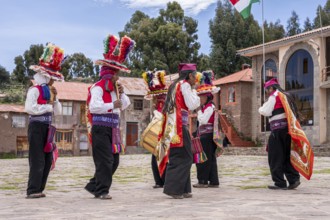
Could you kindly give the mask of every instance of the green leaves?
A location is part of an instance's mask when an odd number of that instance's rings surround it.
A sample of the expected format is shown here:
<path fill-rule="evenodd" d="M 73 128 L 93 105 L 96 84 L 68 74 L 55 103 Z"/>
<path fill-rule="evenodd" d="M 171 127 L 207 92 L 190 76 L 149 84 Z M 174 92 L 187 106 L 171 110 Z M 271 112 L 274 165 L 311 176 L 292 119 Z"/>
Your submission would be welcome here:
<path fill-rule="evenodd" d="M 184 12 L 180 5 L 177 2 L 167 3 L 167 9 L 161 9 L 158 17 L 152 18 L 139 11 L 135 12 L 130 20 L 126 25 L 124 31 L 120 32 L 120 36 L 127 35 L 136 41 L 136 46 L 129 58 L 128 65 L 132 71 L 131 76 L 140 76 L 142 72 L 148 69 L 164 69 L 169 73 L 173 73 L 177 72 L 178 64 L 181 62 L 198 62 L 198 52 L 200 45 L 197 41 L 198 37 L 197 32 L 197 21 L 189 17 L 184 16 Z"/>

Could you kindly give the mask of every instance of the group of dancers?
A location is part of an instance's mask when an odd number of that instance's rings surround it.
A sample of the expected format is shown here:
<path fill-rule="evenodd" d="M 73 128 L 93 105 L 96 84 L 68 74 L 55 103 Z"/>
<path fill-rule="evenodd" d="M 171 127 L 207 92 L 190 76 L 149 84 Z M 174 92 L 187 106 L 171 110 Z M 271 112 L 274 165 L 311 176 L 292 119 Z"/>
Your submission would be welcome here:
<path fill-rule="evenodd" d="M 196 64 L 188 63 L 181 63 L 178 69 L 178 77 L 167 89 L 165 81 L 165 71 L 148 71 L 142 75 L 150 89 L 146 98 L 153 100 L 154 108 L 153 119 L 161 120 L 161 124 L 159 129 L 157 154 L 152 155 L 152 169 L 155 181 L 155 188 L 162 188 L 165 194 L 175 199 L 192 198 L 192 193 L 190 173 L 193 162 L 196 162 L 198 182 L 192 187 L 200 188 L 219 187 L 219 182 L 217 160 L 217 148 L 221 147 L 214 139 L 214 126 L 218 121 L 217 112 L 213 102 L 213 95 L 220 90 L 211 83 L 215 74 L 211 71 L 198 72 Z M 121 141 L 120 126 L 120 113 L 130 105 L 130 101 L 122 86 L 117 82 L 119 78 L 118 72 L 131 72 L 123 63 L 134 46 L 135 42 L 127 36 L 123 36 L 118 47 L 119 39 L 112 35 L 108 35 L 104 42 L 104 59 L 96 60 L 96 64 L 102 66 L 100 72 L 100 79 L 88 89 L 87 110 L 89 137 L 92 144 L 92 149 L 95 171 L 85 188 L 90 193 L 96 198 L 103 199 L 112 199 L 109 193 L 112 182 L 112 178 L 119 164 L 119 154 L 125 150 Z M 55 145 L 50 151 L 48 146 L 53 143 L 54 130 L 51 125 L 53 115 L 61 114 L 61 105 L 56 96 L 56 89 L 52 86 L 53 80 L 64 80 L 60 72 L 64 51 L 57 46 L 48 43 L 39 61 L 39 65 L 29 67 L 35 71 L 34 80 L 35 85 L 28 90 L 25 109 L 29 116 L 28 138 L 29 144 L 29 164 L 30 168 L 26 198 L 41 198 L 46 196 L 43 192 L 45 188 L 49 172 L 54 165 L 57 155 Z M 287 105 L 295 113 L 294 103 L 280 87 L 276 79 L 265 83 L 265 88 L 270 98 L 259 109 L 260 114 L 269 117 L 272 131 L 268 143 L 268 155 L 270 170 L 274 185 L 270 185 L 268 189 L 296 189 L 300 183 L 299 169 L 291 164 L 290 159 L 291 139 L 292 135 L 289 131 L 291 115 L 285 110 Z M 194 135 L 190 133 L 188 128 L 189 114 L 193 111 L 197 112 L 198 127 Z M 202 153 L 207 159 L 201 160 L 195 159 L 200 155 L 194 155 L 192 148 L 195 138 L 199 139 L 202 146 Z"/>

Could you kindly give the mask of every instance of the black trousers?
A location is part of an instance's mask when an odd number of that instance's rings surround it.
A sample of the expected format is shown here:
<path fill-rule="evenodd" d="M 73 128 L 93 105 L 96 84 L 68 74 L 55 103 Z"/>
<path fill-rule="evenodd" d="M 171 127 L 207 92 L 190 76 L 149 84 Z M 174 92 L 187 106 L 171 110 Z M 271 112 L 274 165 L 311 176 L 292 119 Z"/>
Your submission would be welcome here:
<path fill-rule="evenodd" d="M 190 172 L 193 161 L 193 157 L 191 149 L 191 141 L 189 132 L 187 126 L 183 126 L 183 147 L 176 147 L 170 148 L 169 157 L 169 162 L 167 165 L 164 189 L 164 193 L 168 195 L 181 195 L 184 193 L 191 193 L 191 185 Z"/>
<path fill-rule="evenodd" d="M 158 185 L 163 186 L 165 181 L 166 170 L 164 173 L 162 177 L 160 175 L 157 162 L 156 156 L 152 155 L 151 165 L 154 179 L 155 180 L 155 184 Z"/>
<path fill-rule="evenodd" d="M 268 143 L 268 160 L 270 168 L 271 175 L 274 182 L 276 186 L 282 187 L 286 187 L 287 183 L 283 176 L 285 176 L 290 185 L 299 180 L 300 178 L 299 172 L 295 170 L 290 161 L 291 136 L 288 133 L 288 128 L 284 129 L 279 129 L 271 132 Z"/>
<path fill-rule="evenodd" d="M 116 170 L 119 164 L 119 154 L 113 154 L 111 145 L 112 141 L 112 130 L 110 127 L 98 126 L 94 125 L 92 128 L 92 146 L 93 158 L 95 166 L 95 172 L 94 177 L 90 179 L 89 183 L 85 186 L 86 190 L 92 193 L 96 196 L 99 196 L 108 194 L 112 183 L 112 177 Z"/>
<path fill-rule="evenodd" d="M 208 159 L 208 160 L 203 163 L 196 164 L 197 170 L 197 177 L 198 181 L 200 184 L 204 184 L 219 185 L 218 171 L 217 164 L 217 159 L 215 154 L 217 146 L 216 145 L 213 140 L 213 133 L 208 133 L 210 134 L 204 134 L 200 136 L 201 143 L 203 147 L 203 149 Z"/>
<path fill-rule="evenodd" d="M 44 153 L 44 147 L 46 143 L 48 130 L 49 125 L 38 122 L 30 122 L 28 128 L 29 155 L 29 174 L 27 190 L 27 195 L 36 193 L 40 193 L 44 191 L 51 166 L 52 162 L 52 153 Z"/>

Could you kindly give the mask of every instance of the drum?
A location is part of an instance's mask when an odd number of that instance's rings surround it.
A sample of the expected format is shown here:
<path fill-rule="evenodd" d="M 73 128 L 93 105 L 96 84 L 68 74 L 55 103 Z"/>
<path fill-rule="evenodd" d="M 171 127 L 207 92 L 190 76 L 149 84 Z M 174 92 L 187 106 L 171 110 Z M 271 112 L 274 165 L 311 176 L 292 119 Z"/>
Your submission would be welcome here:
<path fill-rule="evenodd" d="M 162 123 L 162 119 L 158 118 L 154 118 L 149 124 L 142 134 L 142 137 L 140 141 L 140 146 L 141 146 L 153 154 L 158 157 L 158 153 L 156 147 L 158 144 L 158 137 L 161 130 Z"/>

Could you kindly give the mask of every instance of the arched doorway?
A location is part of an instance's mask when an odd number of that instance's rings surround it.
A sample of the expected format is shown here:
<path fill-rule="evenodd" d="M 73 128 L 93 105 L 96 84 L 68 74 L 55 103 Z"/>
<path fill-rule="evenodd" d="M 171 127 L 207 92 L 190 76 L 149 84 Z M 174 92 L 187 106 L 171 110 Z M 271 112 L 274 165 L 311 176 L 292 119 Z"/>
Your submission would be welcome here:
<path fill-rule="evenodd" d="M 285 87 L 286 91 L 290 93 L 293 97 L 300 113 L 300 117 L 301 125 L 307 126 L 314 125 L 313 115 L 314 117 L 313 109 L 314 91 L 314 68 L 313 61 L 312 57 L 308 51 L 303 49 L 299 49 L 292 54 L 288 61 L 286 66 L 285 77 Z"/>

